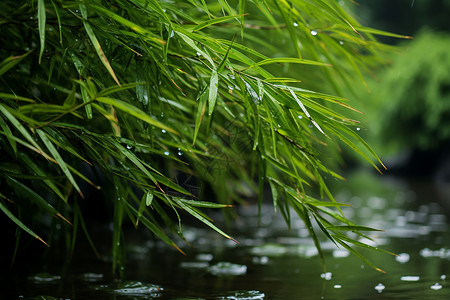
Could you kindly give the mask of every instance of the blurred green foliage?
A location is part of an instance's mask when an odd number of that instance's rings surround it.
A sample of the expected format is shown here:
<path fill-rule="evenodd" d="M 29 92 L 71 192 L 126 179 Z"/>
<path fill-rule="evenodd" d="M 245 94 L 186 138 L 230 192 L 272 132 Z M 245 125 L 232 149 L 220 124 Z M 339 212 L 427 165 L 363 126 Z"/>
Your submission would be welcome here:
<path fill-rule="evenodd" d="M 403 45 L 405 50 L 393 57 L 393 65 L 379 74 L 379 82 L 373 81 L 370 85 L 373 91 L 367 102 L 366 110 L 368 119 L 369 137 L 379 151 L 393 154 L 408 149 L 431 150 L 435 149 L 450 139 L 450 36 L 446 34 L 433 32 L 429 30 L 422 30 L 413 41 Z"/>

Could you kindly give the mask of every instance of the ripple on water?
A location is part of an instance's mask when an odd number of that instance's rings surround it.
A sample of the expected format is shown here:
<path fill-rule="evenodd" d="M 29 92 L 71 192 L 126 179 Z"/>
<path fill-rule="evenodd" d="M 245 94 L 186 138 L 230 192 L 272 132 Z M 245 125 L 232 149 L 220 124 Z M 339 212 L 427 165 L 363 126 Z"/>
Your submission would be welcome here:
<path fill-rule="evenodd" d="M 162 294 L 159 294 L 164 290 L 161 286 L 153 284 L 145 283 L 138 281 L 126 281 L 116 286 L 116 285 L 109 284 L 96 286 L 94 288 L 95 290 L 107 292 L 121 295 L 136 296 L 144 296 L 142 295 L 153 297 L 158 297 Z"/>
<path fill-rule="evenodd" d="M 51 274 L 43 272 L 42 273 L 38 273 L 34 275 L 28 277 L 29 280 L 36 284 L 45 284 L 54 283 L 60 280 L 61 280 L 61 276 Z"/>
<path fill-rule="evenodd" d="M 234 264 L 229 262 L 220 262 L 216 264 L 209 267 L 208 270 L 209 273 L 216 276 L 234 276 L 245 275 L 247 271 L 247 266 L 245 265 Z"/>
<path fill-rule="evenodd" d="M 263 299 L 265 298 L 265 294 L 259 291 L 253 290 L 249 290 L 251 291 L 232 291 L 228 292 L 224 295 L 218 297 L 215 299 L 221 299 L 240 300 L 256 300 Z"/>
<path fill-rule="evenodd" d="M 97 282 L 103 280 L 104 276 L 103 274 L 91 273 L 83 273 L 81 276 L 82 280 L 86 281 L 87 282 Z"/>

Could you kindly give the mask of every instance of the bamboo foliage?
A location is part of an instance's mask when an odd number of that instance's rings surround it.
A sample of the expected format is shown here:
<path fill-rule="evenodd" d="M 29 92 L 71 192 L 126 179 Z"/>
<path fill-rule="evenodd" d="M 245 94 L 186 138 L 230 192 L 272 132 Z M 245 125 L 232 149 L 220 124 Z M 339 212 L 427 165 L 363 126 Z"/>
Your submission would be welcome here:
<path fill-rule="evenodd" d="M 20 227 L 41 240 L 29 227 L 39 220 L 23 215 L 21 222 L 16 216 L 29 204 L 70 224 L 72 218 L 82 220 L 78 205 L 72 210 L 73 205 L 86 197 L 81 186 L 89 185 L 102 190 L 113 208 L 114 227 L 113 244 L 114 268 L 122 262 L 121 241 L 123 223 L 128 219 L 137 226 L 144 226 L 165 242 L 177 248 L 170 232 L 183 236 L 170 214 L 182 221 L 184 211 L 227 238 L 233 239 L 216 226 L 201 208 L 226 208 L 242 199 L 242 191 L 237 188 L 244 183 L 262 200 L 262 188 L 268 184 L 272 191 L 274 206 L 290 222 L 289 208 L 293 208 L 304 222 L 319 250 L 320 245 L 313 219 L 330 239 L 346 248 L 360 243 L 343 235 L 342 230 L 358 231 L 366 229 L 356 226 L 344 217 L 322 177 L 326 175 L 343 179 L 322 162 L 322 154 L 340 140 L 377 167 L 379 159 L 353 130 L 356 121 L 349 119 L 337 107 L 353 110 L 346 99 L 339 97 L 341 89 L 352 87 L 352 82 L 373 65 L 382 62 L 376 53 L 387 48 L 376 41 L 371 34 L 388 34 L 361 26 L 335 1 L 310 0 L 278 1 L 233 1 L 85 0 L 81 1 L 30 0 L 26 1 L 2 1 L 0 8 L 1 42 L 0 84 L 1 210 Z M 211 187 L 215 195 L 200 195 L 176 180 L 176 174 L 186 174 Z M 102 180 L 87 177 L 86 168 L 102 174 Z M 323 199 L 313 197 L 314 186 L 318 188 Z"/>

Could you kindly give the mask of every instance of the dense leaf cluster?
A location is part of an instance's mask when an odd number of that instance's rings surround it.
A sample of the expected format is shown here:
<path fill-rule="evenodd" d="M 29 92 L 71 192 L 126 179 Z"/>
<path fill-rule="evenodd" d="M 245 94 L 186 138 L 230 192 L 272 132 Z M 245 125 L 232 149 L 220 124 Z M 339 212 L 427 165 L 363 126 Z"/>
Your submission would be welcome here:
<path fill-rule="evenodd" d="M 53 216 L 52 225 L 60 222 L 72 225 L 69 249 L 73 249 L 78 226 L 88 233 L 78 204 L 85 197 L 90 205 L 99 200 L 88 197 L 83 186 L 89 185 L 101 190 L 111 212 L 113 223 L 113 267 L 122 262 L 122 226 L 127 219 L 137 226 L 144 226 L 169 245 L 176 247 L 168 230 L 182 237 L 181 219 L 184 211 L 230 239 L 201 209 L 227 207 L 247 196 L 256 195 L 262 201 L 264 186 L 270 186 L 274 207 L 290 222 L 292 208 L 304 222 L 320 251 L 320 245 L 316 230 L 322 230 L 329 239 L 360 256 L 349 244 L 364 245 L 341 232 L 367 230 L 352 223 L 344 217 L 323 179 L 323 175 L 342 178 L 322 162 L 327 148 L 343 142 L 374 165 L 378 158 L 354 131 L 355 121 L 338 112 L 335 107 L 351 109 L 346 100 L 338 96 L 342 88 L 350 88 L 363 71 L 380 62 L 376 52 L 383 48 L 370 34 L 387 34 L 360 25 L 335 1 L 308 0 L 198 1 L 123 0 L 99 1 L 28 0 L 24 1 L 2 1 L 0 5 L 0 126 L 0 160 L 1 210 L 22 229 L 39 239 L 52 241 L 43 228 L 36 226 L 47 215 Z M 320 192 L 321 200 L 311 196 L 314 185 Z M 213 193 L 202 193 L 208 186 Z M 357 145 L 370 150 L 362 152 Z"/>

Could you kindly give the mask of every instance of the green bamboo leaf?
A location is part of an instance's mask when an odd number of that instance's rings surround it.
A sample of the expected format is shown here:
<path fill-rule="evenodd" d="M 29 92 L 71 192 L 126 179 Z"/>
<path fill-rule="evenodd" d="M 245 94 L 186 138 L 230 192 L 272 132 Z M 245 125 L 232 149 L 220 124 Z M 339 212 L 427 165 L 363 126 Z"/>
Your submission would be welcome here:
<path fill-rule="evenodd" d="M 85 5 L 81 3 L 80 7 L 80 11 L 82 15 L 83 19 L 83 24 L 86 31 L 101 61 L 116 83 L 120 86 L 120 83 L 116 75 L 105 54 L 103 51 L 101 46 L 92 28 L 87 21 L 87 9 Z M 42 1 L 44 0 L 39 0 Z"/>
<path fill-rule="evenodd" d="M 368 265 L 374 269 L 382 273 L 386 273 L 386 272 L 376 266 L 362 255 L 357 251 L 343 241 L 338 237 L 334 235 L 333 234 L 333 238 L 342 246 L 354 255 L 360 259 Z"/>
<path fill-rule="evenodd" d="M 383 230 L 377 229 L 369 227 L 356 225 L 350 226 L 351 225 L 348 225 L 344 226 L 331 226 L 327 227 L 328 230 L 347 231 L 385 231 Z"/>
<path fill-rule="evenodd" d="M 188 205 L 196 207 L 211 208 L 224 208 L 233 207 L 233 205 L 222 204 L 204 201 L 189 200 L 185 199 L 178 198 L 178 199 Z"/>
<path fill-rule="evenodd" d="M 323 134 L 325 135 L 324 131 L 322 129 L 317 123 L 310 115 L 303 104 L 299 99 L 295 93 L 291 89 L 290 91 L 291 95 L 292 95 L 302 110 L 305 114 L 310 120 L 315 127 Z"/>
<path fill-rule="evenodd" d="M 110 10 L 98 5 L 92 4 L 89 7 L 100 12 L 104 14 L 110 18 L 128 27 L 132 30 L 139 34 L 139 37 L 143 37 L 147 40 L 151 41 L 158 44 L 164 44 L 165 42 L 161 39 L 159 38 L 150 31 L 139 25 L 133 22 L 118 15 Z"/>
<path fill-rule="evenodd" d="M 151 206 L 154 196 L 150 191 L 147 191 L 142 197 L 142 198 L 139 205 L 138 212 L 136 220 L 135 227 L 137 227 L 140 219 L 141 218 L 146 207 L 147 205 L 147 207 Z"/>
<path fill-rule="evenodd" d="M 409 36 L 396 34 L 385 31 L 367 27 L 359 26 L 357 26 L 355 27 L 356 31 L 378 35 L 390 37 L 405 39 L 413 39 L 413 37 Z"/>
<path fill-rule="evenodd" d="M 232 48 L 232 43 L 228 48 L 226 53 L 224 57 L 217 68 L 217 72 L 220 73 L 223 69 L 224 68 L 229 56 L 231 48 Z M 234 37 L 233 40 L 234 42 Z"/>
<path fill-rule="evenodd" d="M 217 71 L 213 70 L 211 74 L 209 89 L 208 104 L 208 115 L 212 115 L 213 112 L 216 104 L 217 99 L 218 87 L 218 75 Z"/>
<path fill-rule="evenodd" d="M 45 210 L 52 215 L 60 218 L 70 224 L 70 222 L 50 204 L 46 201 L 38 194 L 29 187 L 13 178 L 8 176 L 7 179 L 8 184 L 15 190 L 17 194 L 19 194 L 35 203 L 39 207 Z"/>
<path fill-rule="evenodd" d="M 200 126 L 202 122 L 204 115 L 206 111 L 207 97 L 207 89 L 205 89 L 201 94 L 199 97 L 197 110 L 195 123 L 194 134 L 192 145 L 195 145 L 197 138 Z"/>
<path fill-rule="evenodd" d="M 156 179 L 155 178 L 137 157 L 130 151 L 118 143 L 112 140 L 111 139 L 112 144 L 126 157 L 144 173 L 157 187 L 161 189 Z"/>
<path fill-rule="evenodd" d="M 153 199 L 153 194 L 149 192 L 147 192 L 146 195 L 146 200 L 145 202 L 146 206 L 151 206 Z"/>
<path fill-rule="evenodd" d="M 51 1 L 51 2 L 54 8 L 56 16 L 57 16 L 59 32 L 59 41 L 62 47 L 63 44 L 62 41 L 62 25 L 60 16 L 59 11 L 54 1 L 52 0 Z"/>
<path fill-rule="evenodd" d="M 13 125 L 33 146 L 37 149 L 43 152 L 40 147 L 32 137 L 27 130 L 16 118 L 7 108 L 7 107 L 0 103 L 0 110 L 3 114 Z"/>
<path fill-rule="evenodd" d="M 189 46 L 195 50 L 198 55 L 205 57 L 214 69 L 216 68 L 213 60 L 209 54 L 199 48 L 191 38 L 187 35 L 190 34 L 180 27 L 177 27 L 177 35 L 181 37 Z M 184 30 L 184 33 L 181 32 L 183 32 Z"/>
<path fill-rule="evenodd" d="M 113 93 L 117 93 L 125 91 L 129 89 L 136 88 L 134 87 L 140 86 L 144 84 L 143 82 L 136 82 L 132 83 L 123 84 L 120 86 L 113 86 L 103 89 L 95 95 L 97 96 L 95 97 L 104 97 Z"/>
<path fill-rule="evenodd" d="M 15 154 L 16 153 L 17 155 L 17 147 L 16 142 L 14 138 L 14 136 L 11 130 L 1 115 L 0 116 L 0 126 L 5 134 Z"/>
<path fill-rule="evenodd" d="M 39 64 L 41 63 L 42 57 L 44 51 L 45 45 L 45 32 L 46 20 L 45 1 L 43 0 L 38 0 L 38 22 L 40 41 L 40 47 L 39 60 Z"/>
<path fill-rule="evenodd" d="M 332 65 L 324 63 L 323 62 L 315 61 L 304 59 L 288 57 L 278 57 L 276 58 L 269 58 L 258 62 L 254 65 L 249 67 L 249 68 L 253 68 L 254 66 L 258 66 L 276 63 L 287 63 L 292 64 L 290 63 L 299 64 L 311 65 L 322 66 L 326 66 L 328 67 Z"/>
<path fill-rule="evenodd" d="M 239 0 L 238 8 L 240 19 L 239 17 L 239 21 L 241 25 L 241 37 L 244 38 L 244 18 L 245 12 L 246 0 Z"/>
<path fill-rule="evenodd" d="M 159 226 L 144 216 L 143 215 L 140 219 L 141 222 L 160 239 L 167 244 L 175 248 L 182 253 L 185 253 L 167 236 Z M 138 215 L 138 211 L 129 203 L 127 203 L 127 204 L 129 208 L 136 216 Z"/>
<path fill-rule="evenodd" d="M 124 101 L 118 99 L 103 97 L 98 97 L 94 100 L 104 103 L 109 104 L 145 122 L 149 124 L 165 130 L 172 133 L 179 135 L 175 130 L 154 119 L 147 114 L 143 111 L 135 106 Z"/>
<path fill-rule="evenodd" d="M 88 119 L 92 119 L 93 117 L 92 111 L 92 107 L 90 103 L 92 99 L 91 98 L 87 90 L 87 88 L 85 84 L 81 84 L 83 85 L 80 85 L 81 93 L 83 101 L 83 103 L 86 103 L 85 108 L 86 116 Z"/>
<path fill-rule="evenodd" d="M 183 209 L 188 213 L 202 222 L 223 236 L 237 243 L 237 241 L 228 235 L 218 228 L 208 220 L 199 213 L 196 209 L 185 203 L 180 199 L 175 197 L 172 199 Z"/>
<path fill-rule="evenodd" d="M 230 20 L 235 19 L 244 15 L 244 14 L 240 15 L 233 15 L 216 18 L 205 21 L 199 24 L 193 28 L 193 31 L 197 31 L 209 26 L 216 24 L 225 22 Z"/>
<path fill-rule="evenodd" d="M 18 226 L 23 230 L 46 245 L 47 246 L 49 246 L 46 242 L 30 229 L 23 223 L 10 212 L 6 206 L 5 207 L 1 201 L 0 204 L 0 209 L 4 212 L 6 216 L 12 220 Z"/>
<path fill-rule="evenodd" d="M 54 158 L 61 169 L 73 186 L 80 195 L 82 197 L 84 197 L 82 192 L 69 170 L 68 166 L 59 153 L 45 132 L 39 129 L 36 130 L 36 131 L 41 139 L 48 149 L 53 157 Z"/>
<path fill-rule="evenodd" d="M 232 9 L 227 0 L 218 0 L 222 8 L 222 10 L 224 10 L 230 15 L 232 15 L 234 13 Z"/>
<path fill-rule="evenodd" d="M 23 59 L 31 53 L 33 51 L 28 51 L 28 52 L 22 55 L 16 56 L 11 56 L 3 60 L 0 64 L 0 77 L 6 72 L 12 68 L 17 64 Z M 9 94 L 2 93 L 0 93 L 0 97 L 7 97 L 5 96 Z M 14 94 L 15 99 L 19 99 L 22 100 L 21 97 L 17 98 Z M 34 101 L 34 100 L 29 99 L 29 100 Z M 28 99 L 26 98 L 25 98 L 23 99 Z"/>
<path fill-rule="evenodd" d="M 26 153 L 22 152 L 20 152 L 18 156 L 21 161 L 23 161 L 24 165 L 38 176 L 44 178 L 48 177 L 48 174 L 37 165 Z M 61 199 L 65 202 L 67 203 L 67 198 L 63 196 L 63 195 L 56 185 L 53 180 L 47 179 L 43 179 L 43 182 Z"/>
<path fill-rule="evenodd" d="M 26 102 L 35 103 L 36 101 L 32 99 L 25 97 L 15 95 L 11 94 L 4 93 L 0 93 L 0 98 L 12 99 L 13 100 L 22 101 Z"/>

